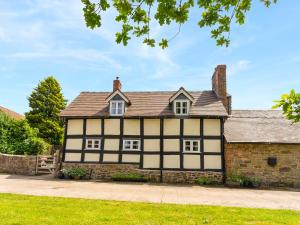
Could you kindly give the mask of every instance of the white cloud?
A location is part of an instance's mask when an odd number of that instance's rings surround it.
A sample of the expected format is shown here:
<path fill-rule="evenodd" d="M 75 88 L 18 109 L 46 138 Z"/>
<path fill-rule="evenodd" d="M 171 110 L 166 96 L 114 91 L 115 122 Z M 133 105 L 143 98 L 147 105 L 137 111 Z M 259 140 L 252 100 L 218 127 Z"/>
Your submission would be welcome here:
<path fill-rule="evenodd" d="M 176 38 L 172 43 L 176 48 L 161 50 L 160 47 L 152 48 L 143 44 L 141 39 L 132 38 L 127 46 L 123 47 L 115 43 L 115 33 L 120 30 L 120 26 L 114 19 L 116 12 L 112 10 L 105 13 L 102 18 L 102 27 L 98 29 L 92 30 L 86 28 L 82 12 L 83 4 L 79 1 L 67 0 L 63 1 L 59 0 L 27 0 L 21 3 L 26 6 L 17 9 L 17 13 L 10 8 L 4 7 L 0 8 L 0 20 L 4 20 L 0 27 L 0 42 L 4 40 L 9 40 L 12 45 L 21 47 L 7 52 L 0 52 L 0 58 L 23 60 L 40 60 L 49 59 L 49 62 L 56 61 L 70 65 L 72 61 L 76 67 L 83 67 L 87 69 L 98 70 L 114 70 L 123 74 L 128 73 L 128 75 L 137 73 L 137 67 L 142 69 L 146 79 L 157 80 L 169 79 L 171 77 L 177 77 L 183 75 L 181 67 L 176 60 L 176 54 L 186 47 L 190 45 L 194 41 L 190 38 L 183 42 Z M 155 38 L 159 38 L 166 31 L 153 22 L 151 33 Z M 173 31 L 171 27 L 166 34 L 172 34 Z M 83 42 L 93 41 L 95 42 L 87 45 Z M 100 37 L 97 41 L 97 36 Z"/>
<path fill-rule="evenodd" d="M 100 65 L 104 65 L 112 67 L 114 69 L 118 70 L 122 69 L 122 64 L 120 63 L 107 53 L 99 51 L 92 49 L 73 49 L 61 48 L 63 49 L 59 49 L 44 51 L 21 52 L 17 52 L 9 54 L 0 54 L 0 58 L 22 59 L 26 60 L 35 59 L 39 59 L 46 58 L 54 60 L 68 60 L 66 61 L 74 60 L 92 62 L 96 62 Z"/>
<path fill-rule="evenodd" d="M 252 63 L 248 60 L 239 60 L 239 61 L 229 65 L 228 68 L 228 75 L 238 75 L 242 72 L 250 68 L 251 64 Z"/>

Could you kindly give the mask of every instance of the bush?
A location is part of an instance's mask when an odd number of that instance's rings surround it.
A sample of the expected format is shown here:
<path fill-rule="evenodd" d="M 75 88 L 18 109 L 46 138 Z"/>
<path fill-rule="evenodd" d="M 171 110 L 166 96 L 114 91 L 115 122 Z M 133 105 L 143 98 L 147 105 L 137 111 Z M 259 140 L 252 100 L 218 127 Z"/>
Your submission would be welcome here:
<path fill-rule="evenodd" d="M 49 147 L 49 145 L 37 136 L 37 130 L 30 127 L 26 120 L 18 121 L 8 117 L 4 113 L 0 112 L 0 153 L 10 154 L 23 155 L 33 155 L 40 154 L 46 151 Z"/>
<path fill-rule="evenodd" d="M 216 180 L 212 178 L 206 177 L 200 177 L 196 179 L 196 183 L 200 185 L 215 185 L 220 183 Z"/>
<path fill-rule="evenodd" d="M 82 178 L 86 175 L 87 171 L 85 168 L 77 167 L 73 167 L 75 168 L 70 168 L 65 170 L 66 175 L 67 175 L 71 178 Z"/>
<path fill-rule="evenodd" d="M 146 182 L 147 180 L 143 175 L 132 173 L 119 173 L 112 175 L 112 179 L 115 181 L 127 181 L 142 182 Z"/>

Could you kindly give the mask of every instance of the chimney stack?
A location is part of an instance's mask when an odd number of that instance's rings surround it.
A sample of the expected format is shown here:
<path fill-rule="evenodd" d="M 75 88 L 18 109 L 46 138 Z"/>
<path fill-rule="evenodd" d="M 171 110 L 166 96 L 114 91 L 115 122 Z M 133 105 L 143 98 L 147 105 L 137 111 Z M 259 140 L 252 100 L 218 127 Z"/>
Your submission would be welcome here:
<path fill-rule="evenodd" d="M 121 88 L 122 86 L 118 76 L 117 76 L 115 80 L 113 82 L 113 91 L 120 90 L 121 90 Z"/>
<path fill-rule="evenodd" d="M 226 65 L 218 65 L 215 69 L 215 71 L 212 77 L 212 89 L 220 100 L 221 100 L 223 104 L 226 109 L 228 114 L 231 114 L 231 96 L 227 93 L 226 74 Z"/>

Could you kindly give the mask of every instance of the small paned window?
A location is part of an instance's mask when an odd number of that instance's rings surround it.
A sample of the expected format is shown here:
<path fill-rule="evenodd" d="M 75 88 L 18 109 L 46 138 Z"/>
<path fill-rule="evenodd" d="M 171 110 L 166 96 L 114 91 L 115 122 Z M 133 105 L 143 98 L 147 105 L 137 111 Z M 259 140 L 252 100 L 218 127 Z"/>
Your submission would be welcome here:
<path fill-rule="evenodd" d="M 175 104 L 175 114 L 180 115 L 186 115 L 188 114 L 189 106 L 189 102 L 187 101 L 186 101 L 179 100 L 174 102 Z"/>
<path fill-rule="evenodd" d="M 195 153 L 200 152 L 200 140 L 184 140 L 184 152 L 189 153 Z"/>
<path fill-rule="evenodd" d="M 140 140 L 123 140 L 123 150 L 140 150 Z"/>
<path fill-rule="evenodd" d="M 124 101 L 111 101 L 110 104 L 110 114 L 113 115 L 123 115 L 124 111 Z"/>
<path fill-rule="evenodd" d="M 99 139 L 87 139 L 86 142 L 86 148 L 84 149 L 89 150 L 100 150 L 101 144 L 100 146 L 101 140 Z"/>

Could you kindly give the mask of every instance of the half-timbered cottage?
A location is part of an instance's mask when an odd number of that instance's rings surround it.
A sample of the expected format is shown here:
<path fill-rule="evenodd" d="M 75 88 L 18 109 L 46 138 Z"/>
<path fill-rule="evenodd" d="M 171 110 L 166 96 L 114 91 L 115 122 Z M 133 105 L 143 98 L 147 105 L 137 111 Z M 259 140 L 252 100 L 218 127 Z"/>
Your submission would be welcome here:
<path fill-rule="evenodd" d="M 65 122 L 65 137 L 63 149 L 63 167 L 82 166 L 93 169 L 95 178 L 108 179 L 114 174 L 122 172 L 126 173 L 131 172 L 140 173 L 154 181 L 177 182 L 194 182 L 196 178 L 201 176 L 212 177 L 221 182 L 224 178 L 226 170 L 224 124 L 228 117 L 231 117 L 231 96 L 227 93 L 226 82 L 226 65 L 218 65 L 212 77 L 212 90 L 204 91 L 189 91 L 182 87 L 176 91 L 134 92 L 124 91 L 118 76 L 113 82 L 113 92 L 82 92 L 60 115 Z M 234 128 L 232 132 L 238 130 Z"/>

